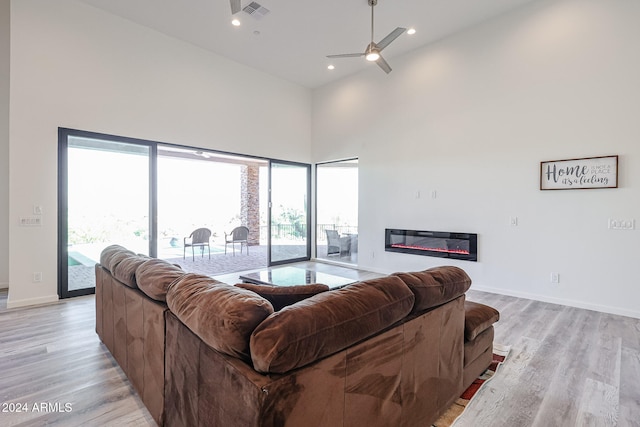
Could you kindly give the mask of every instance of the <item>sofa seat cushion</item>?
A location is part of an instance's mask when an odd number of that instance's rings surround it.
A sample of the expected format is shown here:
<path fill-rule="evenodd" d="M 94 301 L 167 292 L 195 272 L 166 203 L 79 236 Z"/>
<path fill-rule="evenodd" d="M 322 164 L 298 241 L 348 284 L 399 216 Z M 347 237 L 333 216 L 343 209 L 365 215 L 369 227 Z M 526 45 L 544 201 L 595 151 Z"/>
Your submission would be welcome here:
<path fill-rule="evenodd" d="M 500 316 L 498 311 L 490 306 L 470 301 L 465 301 L 465 340 L 470 341 L 475 339 L 480 334 L 490 327 L 499 320 Z"/>
<path fill-rule="evenodd" d="M 255 370 L 264 373 L 284 373 L 309 364 L 317 360 L 342 350 L 389 327 L 407 316 L 414 304 L 414 295 L 398 277 L 386 277 L 349 285 L 341 289 L 324 292 L 284 308 L 280 311 L 273 314 L 258 326 L 251 336 L 251 355 Z"/>
<path fill-rule="evenodd" d="M 155 300 L 165 302 L 168 289 L 176 280 L 186 274 L 180 267 L 160 259 L 151 258 L 140 264 L 136 271 L 136 281 L 138 286 L 146 295 Z"/>
<path fill-rule="evenodd" d="M 190 273 L 180 277 L 167 291 L 167 303 L 170 309 L 187 327 L 204 341 L 207 345 L 220 352 L 231 356 L 249 360 L 249 341 L 251 334 L 257 326 L 273 312 L 273 307 L 267 300 L 250 291 L 216 281 L 209 277 Z"/>
<path fill-rule="evenodd" d="M 279 311 L 283 308 L 320 293 L 328 291 L 330 289 L 327 285 L 321 284 L 314 284 L 290 286 L 261 285 L 249 283 L 241 283 L 234 285 L 254 292 L 266 299 L 273 305 L 274 311 Z"/>
<path fill-rule="evenodd" d="M 413 309 L 414 313 L 435 307 L 441 305 L 454 299 L 465 293 L 469 288 L 471 284 L 471 280 L 464 270 L 454 266 L 441 266 L 418 272 L 410 272 L 396 273 L 392 276 L 398 276 L 411 290 L 415 295 L 415 305 Z"/>

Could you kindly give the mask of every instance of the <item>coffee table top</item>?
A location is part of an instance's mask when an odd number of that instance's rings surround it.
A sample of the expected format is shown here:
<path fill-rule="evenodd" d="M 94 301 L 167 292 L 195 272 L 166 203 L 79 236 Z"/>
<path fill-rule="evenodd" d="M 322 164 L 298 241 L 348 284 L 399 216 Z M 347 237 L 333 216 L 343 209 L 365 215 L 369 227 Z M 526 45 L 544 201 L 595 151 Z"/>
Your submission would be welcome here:
<path fill-rule="evenodd" d="M 328 286 L 332 289 L 342 287 L 355 282 L 355 280 L 347 278 L 297 267 L 281 267 L 242 275 L 238 277 L 245 282 L 257 284 L 264 284 L 280 286 L 291 286 L 309 284 L 324 284 Z"/>

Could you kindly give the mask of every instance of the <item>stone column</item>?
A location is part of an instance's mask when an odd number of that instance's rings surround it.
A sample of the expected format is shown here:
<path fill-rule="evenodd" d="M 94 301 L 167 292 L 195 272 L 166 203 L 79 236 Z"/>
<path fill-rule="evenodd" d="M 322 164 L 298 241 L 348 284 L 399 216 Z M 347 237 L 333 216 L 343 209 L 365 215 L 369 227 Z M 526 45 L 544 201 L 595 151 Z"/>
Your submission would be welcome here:
<path fill-rule="evenodd" d="M 241 168 L 241 214 L 240 216 L 242 224 L 249 228 L 248 245 L 260 245 L 260 212 L 259 193 L 260 187 L 259 176 L 259 166 L 251 165 L 243 165 Z"/>

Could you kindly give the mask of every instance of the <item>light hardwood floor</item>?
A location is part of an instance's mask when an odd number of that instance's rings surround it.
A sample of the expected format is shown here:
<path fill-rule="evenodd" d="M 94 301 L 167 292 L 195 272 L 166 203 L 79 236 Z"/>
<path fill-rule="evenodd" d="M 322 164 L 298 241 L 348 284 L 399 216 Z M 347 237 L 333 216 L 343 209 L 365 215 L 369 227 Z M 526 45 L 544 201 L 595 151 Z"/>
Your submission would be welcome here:
<path fill-rule="evenodd" d="M 512 346 L 511 353 L 499 373 L 472 402 L 457 426 L 640 426 L 640 319 L 636 319 L 523 299 L 480 292 L 470 290 L 467 295 L 468 299 L 493 306 L 501 312 L 501 320 L 496 326 L 495 342 Z"/>
<path fill-rule="evenodd" d="M 468 299 L 492 305 L 501 312 L 501 320 L 496 326 L 496 343 L 511 345 L 511 354 L 494 379 L 481 390 L 459 422 L 458 426 L 640 426 L 640 320 L 471 290 Z M 154 426 L 153 421 L 117 364 L 95 334 L 94 298 L 90 295 L 43 306 L 6 310 L 6 291 L 0 290 L 0 426 L 28 426 L 48 424 L 62 426 Z M 361 271 L 351 273 L 354 279 L 367 279 L 378 275 Z M 325 264 L 304 264 L 329 273 L 338 271 Z M 228 282 L 234 282 L 238 275 L 218 277 Z M 16 404 L 27 411 L 17 412 Z"/>

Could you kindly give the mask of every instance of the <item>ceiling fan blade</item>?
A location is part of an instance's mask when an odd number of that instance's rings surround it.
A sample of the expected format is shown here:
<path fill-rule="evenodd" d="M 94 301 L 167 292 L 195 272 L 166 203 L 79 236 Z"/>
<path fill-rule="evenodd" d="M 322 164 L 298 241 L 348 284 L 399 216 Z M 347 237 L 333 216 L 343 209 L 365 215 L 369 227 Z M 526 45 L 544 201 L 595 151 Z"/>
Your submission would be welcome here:
<path fill-rule="evenodd" d="M 352 57 L 358 57 L 366 55 L 363 53 L 350 53 L 348 54 L 343 54 L 327 55 L 327 58 L 333 58 Z"/>
<path fill-rule="evenodd" d="M 392 71 L 392 68 L 390 66 L 382 56 L 380 56 L 378 60 L 376 60 L 377 65 L 384 71 L 388 74 Z"/>
<path fill-rule="evenodd" d="M 230 0 L 231 11 L 232 15 L 236 14 L 236 13 L 240 12 L 241 8 L 241 0 Z"/>
<path fill-rule="evenodd" d="M 377 47 L 381 50 L 382 50 L 386 47 L 398 37 L 406 31 L 406 28 L 398 27 L 390 33 L 385 37 L 378 43 L 377 42 Z"/>

